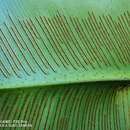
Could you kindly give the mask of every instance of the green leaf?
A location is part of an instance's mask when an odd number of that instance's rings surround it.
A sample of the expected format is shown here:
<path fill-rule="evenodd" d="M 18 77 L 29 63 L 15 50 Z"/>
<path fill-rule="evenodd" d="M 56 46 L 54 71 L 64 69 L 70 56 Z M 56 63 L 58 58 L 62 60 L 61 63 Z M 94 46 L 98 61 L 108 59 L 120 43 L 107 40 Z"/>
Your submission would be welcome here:
<path fill-rule="evenodd" d="M 23 0 L 18 1 L 12 0 L 11 1 L 5 0 L 0 2 L 1 11 L 1 15 L 0 19 L 1 23 L 0 32 L 0 53 L 1 57 L 0 62 L 1 67 L 0 69 L 1 73 L 0 78 L 3 82 L 0 82 L 0 88 L 12 88 L 50 85 L 93 81 L 130 80 L 130 48 L 129 44 L 130 38 L 130 22 L 129 2 L 122 0 L 118 1 L 102 0 L 101 3 L 96 0 L 92 1 L 86 1 L 80 2 L 79 0 L 73 1 L 47 1 L 39 0 L 27 1 Z"/>
<path fill-rule="evenodd" d="M 91 130 L 113 130 L 117 129 L 124 130 L 128 130 L 130 127 L 129 121 L 130 121 L 129 113 L 130 103 L 130 91 L 129 87 L 126 82 L 104 82 L 100 83 L 95 83 L 66 85 L 62 85 L 53 87 L 46 87 L 27 89 L 2 90 L 1 89 L 0 96 L 0 120 L 18 120 L 27 121 L 27 123 L 22 123 L 26 125 L 26 129 L 33 130 Z M 18 130 L 21 130 L 21 128 L 16 128 Z M 15 128 L 10 129 L 14 130 Z"/>
<path fill-rule="evenodd" d="M 22 120 L 27 125 L 31 125 L 33 126 L 25 129 L 38 130 L 130 130 L 129 120 L 130 95 L 129 90 L 130 70 L 130 2 L 126 0 L 59 0 L 0 0 L 0 129 L 6 129 L 1 126 L 3 120 L 8 120 L 17 125 L 16 122 Z M 17 127 L 7 128 L 8 129 L 17 130 L 22 129 Z"/>

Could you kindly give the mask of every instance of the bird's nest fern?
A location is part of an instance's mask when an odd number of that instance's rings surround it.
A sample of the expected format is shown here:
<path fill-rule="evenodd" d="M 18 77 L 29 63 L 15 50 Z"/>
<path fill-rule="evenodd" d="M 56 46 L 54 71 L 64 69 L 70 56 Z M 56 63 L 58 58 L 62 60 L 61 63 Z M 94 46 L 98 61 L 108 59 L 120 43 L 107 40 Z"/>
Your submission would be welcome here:
<path fill-rule="evenodd" d="M 95 0 L 54 0 L 33 0 L 29 1 L 23 0 L 1 0 L 0 3 L 0 90 L 0 120 L 22 120 L 31 125 L 24 128 L 26 129 L 39 130 L 110 130 L 126 130 L 130 129 L 129 123 L 130 121 L 130 92 L 129 88 L 130 72 L 130 2 L 127 0 L 103 0 L 99 1 Z M 15 127 L 11 127 L 12 130 L 21 128 Z M 15 121 L 15 125 L 19 125 Z M 2 129 L 6 129 L 4 125 Z"/>

